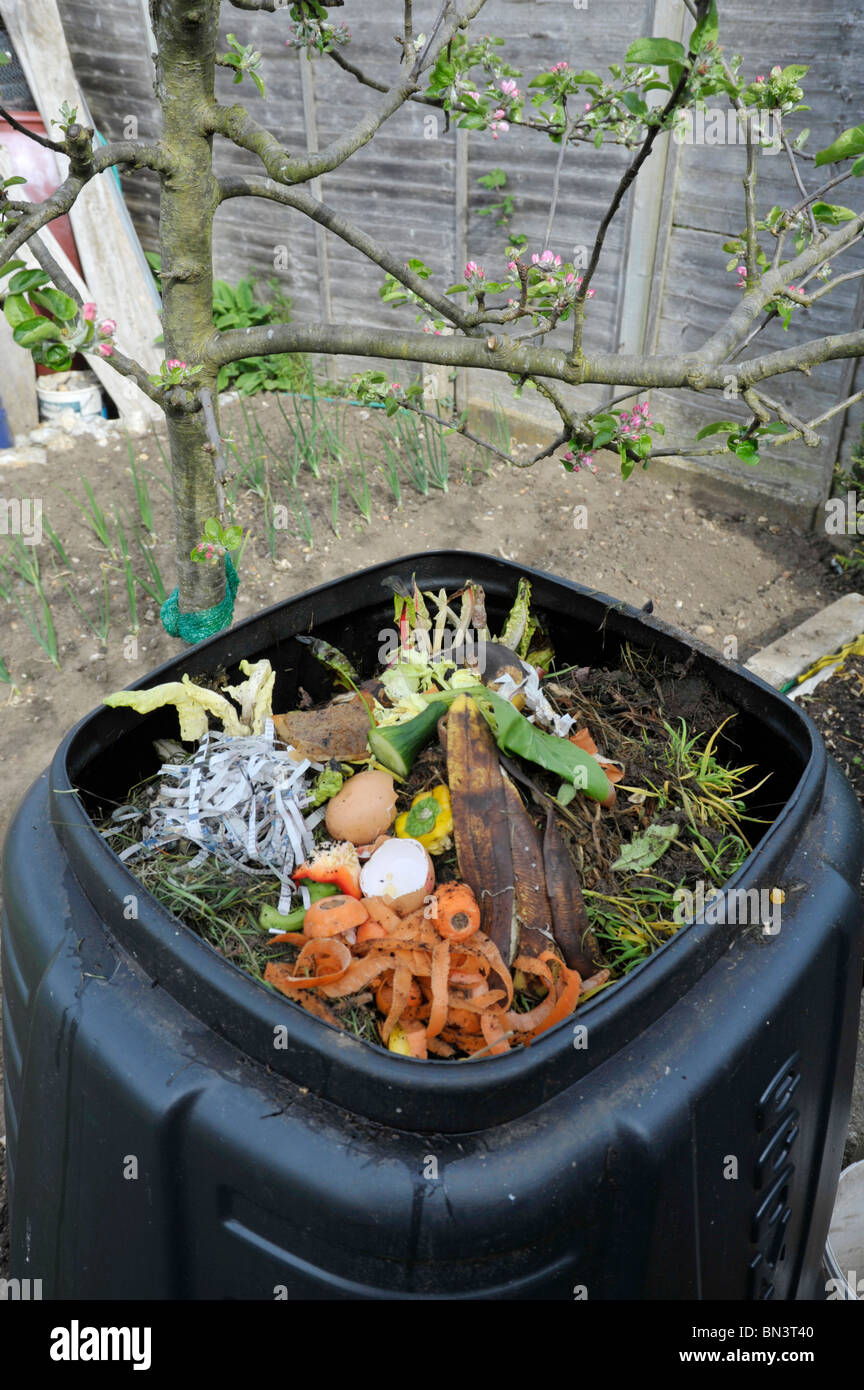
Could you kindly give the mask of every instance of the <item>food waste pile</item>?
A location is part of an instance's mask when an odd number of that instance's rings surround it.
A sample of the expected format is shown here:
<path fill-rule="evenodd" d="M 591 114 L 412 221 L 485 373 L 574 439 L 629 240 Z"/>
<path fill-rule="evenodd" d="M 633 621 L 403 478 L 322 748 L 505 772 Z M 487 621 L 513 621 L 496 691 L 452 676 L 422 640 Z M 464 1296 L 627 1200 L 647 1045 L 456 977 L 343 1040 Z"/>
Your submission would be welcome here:
<path fill-rule="evenodd" d="M 469 581 L 455 593 L 428 591 L 414 577 L 393 579 L 394 640 L 365 681 L 345 654 L 315 635 L 298 635 L 332 678 L 332 696 L 317 706 L 301 689 L 296 708 L 279 714 L 271 708 L 276 675 L 268 660 L 239 663 L 244 680 L 234 686 L 222 675 L 112 694 L 105 703 L 148 713 L 166 704 L 177 707 L 180 738 L 155 741 L 161 768 L 103 820 L 102 834 L 155 897 L 249 974 L 325 1022 L 411 1059 L 482 1060 L 529 1045 L 662 946 L 684 922 L 682 892 L 698 880 L 717 890 L 750 852 L 748 798 L 764 781 L 719 752 L 734 749 L 734 714 L 700 678 L 655 656 L 624 650 L 618 670 L 556 667 L 556 654 L 543 615 L 532 608 L 530 583 L 522 579 L 500 632 L 491 632 L 482 587 Z"/>

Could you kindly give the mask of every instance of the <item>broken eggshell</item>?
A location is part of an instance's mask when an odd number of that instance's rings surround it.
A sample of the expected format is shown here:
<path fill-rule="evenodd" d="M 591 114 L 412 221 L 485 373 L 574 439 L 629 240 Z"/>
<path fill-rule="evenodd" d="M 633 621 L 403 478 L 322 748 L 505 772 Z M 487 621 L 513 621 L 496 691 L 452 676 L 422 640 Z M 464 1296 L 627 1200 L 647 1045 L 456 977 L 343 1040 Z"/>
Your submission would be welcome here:
<path fill-rule="evenodd" d="M 384 897 L 397 913 L 404 915 L 420 908 L 434 889 L 435 881 L 434 866 L 425 848 L 418 840 L 389 838 L 374 852 L 361 869 L 360 884 L 363 897 Z"/>
<path fill-rule="evenodd" d="M 392 776 L 384 771 L 369 770 L 353 775 L 327 804 L 325 821 L 328 832 L 335 840 L 347 840 L 356 846 L 368 844 L 387 831 L 393 822 L 396 810 L 396 795 Z"/>

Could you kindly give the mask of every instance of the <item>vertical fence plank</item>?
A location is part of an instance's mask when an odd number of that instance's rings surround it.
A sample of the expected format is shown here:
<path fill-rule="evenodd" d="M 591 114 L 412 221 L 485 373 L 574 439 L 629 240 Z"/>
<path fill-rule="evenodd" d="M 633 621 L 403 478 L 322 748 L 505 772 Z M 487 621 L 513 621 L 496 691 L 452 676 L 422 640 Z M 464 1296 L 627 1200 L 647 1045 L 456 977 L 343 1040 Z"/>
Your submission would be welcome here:
<path fill-rule="evenodd" d="M 306 132 L 306 147 L 308 153 L 319 153 L 319 140 L 314 68 L 316 63 L 309 60 L 306 54 L 300 51 L 298 57 L 303 108 Z M 314 227 L 319 283 L 319 298 L 321 317 L 324 323 L 332 322 L 332 302 L 329 254 L 326 230 L 316 223 Z M 309 187 L 313 196 L 320 201 L 323 197 L 321 177 L 310 181 Z"/>

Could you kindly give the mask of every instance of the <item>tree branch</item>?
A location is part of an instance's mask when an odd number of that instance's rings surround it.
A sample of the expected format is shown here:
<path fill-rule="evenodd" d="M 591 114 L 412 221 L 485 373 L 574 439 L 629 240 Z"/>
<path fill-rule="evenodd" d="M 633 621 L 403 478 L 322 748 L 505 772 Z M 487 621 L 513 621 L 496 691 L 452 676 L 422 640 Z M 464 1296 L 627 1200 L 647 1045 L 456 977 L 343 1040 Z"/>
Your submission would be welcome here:
<path fill-rule="evenodd" d="M 48 198 L 38 204 L 17 205 L 9 202 L 0 195 L 0 220 L 5 208 L 19 219 L 0 239 L 0 256 L 4 262 L 12 258 L 34 233 L 56 218 L 69 212 L 85 184 L 94 176 L 119 164 L 149 168 L 158 172 L 170 172 L 171 164 L 167 153 L 158 146 L 129 141 L 109 144 L 93 152 L 85 170 L 70 171 L 66 178 Z"/>
<path fill-rule="evenodd" d="M 365 74 L 360 68 L 345 57 L 338 48 L 328 49 L 327 56 L 332 60 L 342 69 L 354 77 L 357 81 L 366 86 L 381 93 L 385 93 L 389 91 L 388 85 Z"/>
<path fill-rule="evenodd" d="M 770 412 L 774 413 L 780 421 L 786 424 L 803 437 L 806 444 L 810 447 L 818 447 L 820 443 L 819 437 L 809 426 L 794 415 L 783 404 L 761 392 L 751 390 L 745 393 L 748 405 L 752 402 L 756 413 L 766 422 L 770 417 Z M 763 414 L 758 408 L 760 406 L 767 407 L 767 413 Z"/>
<path fill-rule="evenodd" d="M 746 250 L 745 255 L 747 288 L 752 289 L 759 279 L 758 266 L 758 239 L 756 223 L 757 219 L 756 206 L 756 150 L 751 121 L 749 114 L 746 123 L 746 170 L 744 178 L 746 229 Z"/>
<path fill-rule="evenodd" d="M 239 104 L 225 107 L 215 103 L 208 127 L 258 156 L 270 177 L 279 183 L 290 185 L 308 181 L 332 171 L 371 140 L 379 129 L 417 89 L 420 75 L 437 57 L 459 28 L 464 27 L 483 7 L 487 0 L 469 0 L 464 14 L 457 11 L 451 0 L 446 0 L 435 26 L 441 29 L 436 40 L 434 31 L 408 74 L 403 76 L 383 94 L 383 99 L 344 133 L 318 153 L 295 157 L 264 127 L 254 120 L 246 109 Z M 448 11 L 452 12 L 448 23 L 441 22 Z"/>
<path fill-rule="evenodd" d="M 566 118 L 566 107 L 565 110 L 565 124 L 554 172 L 552 191 L 545 232 L 543 246 L 544 251 L 549 248 L 552 234 L 554 220 L 558 202 L 560 186 L 560 181 L 564 158 L 570 131 L 572 127 L 570 122 Z"/>
<path fill-rule="evenodd" d="M 234 7 L 244 11 L 252 11 L 275 12 L 286 8 L 286 0 L 228 0 Z M 320 0 L 327 8 L 338 7 L 344 5 L 344 0 Z"/>
<path fill-rule="evenodd" d="M 478 323 L 487 321 L 484 315 L 467 313 L 450 297 L 439 293 L 412 271 L 394 254 L 345 217 L 315 198 L 304 188 L 287 189 L 271 181 L 254 177 L 226 177 L 219 180 L 220 200 L 246 196 L 256 196 L 272 200 L 301 212 L 332 232 L 391 275 L 420 298 L 423 302 L 467 335 L 481 337 L 484 332 Z M 573 419 L 561 397 L 548 383 L 544 383 L 529 374 L 528 378 L 554 406 L 567 429 L 573 430 Z"/>
<path fill-rule="evenodd" d="M 812 237 L 815 241 L 819 236 L 819 231 L 812 210 L 811 201 L 799 171 L 794 149 L 785 131 L 782 137 L 782 143 L 788 157 L 797 188 L 802 196 L 808 215 Z"/>
<path fill-rule="evenodd" d="M 813 244 L 792 260 L 763 274 L 753 289 L 746 292 L 724 325 L 701 346 L 698 355 L 711 365 L 726 359 L 744 338 L 767 304 L 778 294 L 783 292 L 789 284 L 847 248 L 864 230 L 864 214 L 860 214 L 856 219 L 845 223 L 833 233 L 820 242 Z"/>
<path fill-rule="evenodd" d="M 395 278 L 455 326 L 469 333 L 473 327 L 472 316 L 461 309 L 452 298 L 438 292 L 406 266 L 403 260 L 335 210 L 316 199 L 304 187 L 287 188 L 271 181 L 254 177 L 233 177 L 220 179 L 221 200 L 244 196 L 262 197 L 295 209 L 326 228 Z"/>
<path fill-rule="evenodd" d="M 706 365 L 699 353 L 664 356 L 605 354 L 576 360 L 560 349 L 530 347 L 497 337 L 437 336 L 341 325 L 295 323 L 257 326 L 214 334 L 208 346 L 208 360 L 215 366 L 266 353 L 318 353 L 415 361 L 450 367 L 476 367 L 526 377 L 542 377 L 572 385 L 592 384 L 720 390 L 727 384 L 728 370 L 724 365 Z M 747 360 L 736 367 L 739 391 L 746 389 L 762 380 L 791 371 L 808 371 L 814 366 L 827 361 L 864 355 L 864 329 L 848 333 L 828 336 Z"/>
<path fill-rule="evenodd" d="M 33 141 L 43 147 L 62 154 L 66 153 L 64 144 L 50 139 L 30 129 L 21 123 L 6 109 L 0 106 L 0 116 L 13 130 L 26 136 Z"/>

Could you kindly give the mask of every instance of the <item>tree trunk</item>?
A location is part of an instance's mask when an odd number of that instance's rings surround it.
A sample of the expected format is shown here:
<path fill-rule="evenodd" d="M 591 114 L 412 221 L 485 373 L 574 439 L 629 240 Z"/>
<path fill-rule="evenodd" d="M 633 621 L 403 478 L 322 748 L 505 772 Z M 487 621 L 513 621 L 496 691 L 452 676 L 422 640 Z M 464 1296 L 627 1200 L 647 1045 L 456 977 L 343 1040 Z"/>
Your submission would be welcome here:
<path fill-rule="evenodd" d="M 207 363 L 206 346 L 213 329 L 212 223 L 218 197 L 212 166 L 212 137 L 201 133 L 213 99 L 219 8 L 218 0 L 151 0 L 151 12 L 158 51 L 156 91 L 163 115 L 163 140 L 174 160 L 173 173 L 161 175 L 160 219 L 164 344 L 165 358 L 181 360 L 192 367 L 204 361 L 204 370 L 193 378 L 195 391 L 209 386 L 216 404 L 216 368 Z M 223 568 L 190 561 L 190 552 L 202 536 L 204 521 L 218 513 L 213 458 L 206 448 L 208 441 L 203 410 L 185 411 L 169 404 L 166 410 L 171 453 L 180 611 L 205 609 L 219 602 L 225 593 Z"/>

